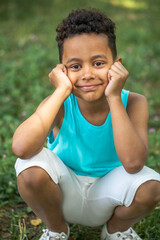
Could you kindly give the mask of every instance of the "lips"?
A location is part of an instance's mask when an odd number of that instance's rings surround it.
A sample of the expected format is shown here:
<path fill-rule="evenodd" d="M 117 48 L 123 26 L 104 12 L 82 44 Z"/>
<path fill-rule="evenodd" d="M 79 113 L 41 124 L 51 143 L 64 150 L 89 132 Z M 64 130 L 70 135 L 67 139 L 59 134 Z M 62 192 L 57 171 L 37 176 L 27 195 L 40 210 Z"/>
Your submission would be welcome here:
<path fill-rule="evenodd" d="M 91 90 L 96 88 L 100 85 L 103 85 L 101 84 L 92 84 L 88 85 L 76 86 L 78 88 L 85 90 Z"/>

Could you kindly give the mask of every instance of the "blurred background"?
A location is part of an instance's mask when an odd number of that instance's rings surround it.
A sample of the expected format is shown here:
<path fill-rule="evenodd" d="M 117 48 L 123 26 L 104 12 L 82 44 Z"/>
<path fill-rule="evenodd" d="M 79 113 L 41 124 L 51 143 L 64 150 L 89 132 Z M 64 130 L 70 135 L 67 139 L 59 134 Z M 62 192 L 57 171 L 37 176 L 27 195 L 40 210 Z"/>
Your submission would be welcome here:
<path fill-rule="evenodd" d="M 0 0 L 0 239 L 37 239 L 40 235 L 43 224 L 23 202 L 19 196 L 17 189 L 14 165 L 16 158 L 13 154 L 11 148 L 13 134 L 18 125 L 33 113 L 41 101 L 54 91 L 48 80 L 48 74 L 51 70 L 59 62 L 57 46 L 55 39 L 56 34 L 55 30 L 57 25 L 72 9 L 94 7 L 103 11 L 116 23 L 117 29 L 116 28 L 118 56 L 122 57 L 124 66 L 126 67 L 130 74 L 127 82 L 125 88 L 137 92 L 146 96 L 148 100 L 150 113 L 149 126 L 149 136 L 150 150 L 147 165 L 160 172 L 160 62 L 160 13 L 159 15 L 160 4 L 159 0 L 84 0 L 19 0 Z M 158 206 L 150 215 L 135 226 L 136 230 L 142 238 L 147 240 L 160 239 L 160 207 Z M 92 229 L 73 225 L 71 228 L 71 239 L 88 240 L 94 240 L 99 239 L 100 228 Z"/>

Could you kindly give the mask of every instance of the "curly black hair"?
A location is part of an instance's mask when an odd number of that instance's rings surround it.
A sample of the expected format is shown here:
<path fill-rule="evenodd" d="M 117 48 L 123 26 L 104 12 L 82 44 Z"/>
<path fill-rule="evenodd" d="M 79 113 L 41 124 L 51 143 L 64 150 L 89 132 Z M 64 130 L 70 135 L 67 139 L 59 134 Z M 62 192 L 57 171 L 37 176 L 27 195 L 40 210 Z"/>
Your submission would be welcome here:
<path fill-rule="evenodd" d="M 115 24 L 102 12 L 96 9 L 79 9 L 75 10 L 71 10 L 73 11 L 57 26 L 56 31 L 57 33 L 56 40 L 58 44 L 60 62 L 62 61 L 63 49 L 63 44 L 66 38 L 72 37 L 77 34 L 89 33 L 93 33 L 100 34 L 102 33 L 106 35 L 108 39 L 108 44 L 111 50 L 113 57 L 114 60 L 117 56 L 116 43 L 115 28 Z"/>

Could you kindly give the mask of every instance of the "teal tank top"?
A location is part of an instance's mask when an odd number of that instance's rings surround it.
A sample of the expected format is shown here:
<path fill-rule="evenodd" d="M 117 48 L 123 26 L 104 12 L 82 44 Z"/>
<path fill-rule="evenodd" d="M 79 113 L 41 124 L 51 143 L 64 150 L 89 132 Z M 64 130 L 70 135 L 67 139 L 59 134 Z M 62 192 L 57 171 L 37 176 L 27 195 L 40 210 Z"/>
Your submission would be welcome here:
<path fill-rule="evenodd" d="M 65 100 L 64 105 L 64 116 L 63 123 L 55 140 L 53 136 L 53 131 L 49 134 L 48 138 L 47 147 L 52 151 L 69 167 L 78 175 L 85 176 L 98 177 L 106 175 L 110 171 L 118 166 L 122 165 L 117 155 L 114 143 L 112 125 L 111 116 L 110 111 L 104 124 L 100 126 L 96 126 L 89 123 L 83 116 L 80 111 L 77 100 L 76 96 L 70 93 L 70 96 Z M 121 98 L 126 109 L 129 92 L 123 89 L 121 93 Z"/>

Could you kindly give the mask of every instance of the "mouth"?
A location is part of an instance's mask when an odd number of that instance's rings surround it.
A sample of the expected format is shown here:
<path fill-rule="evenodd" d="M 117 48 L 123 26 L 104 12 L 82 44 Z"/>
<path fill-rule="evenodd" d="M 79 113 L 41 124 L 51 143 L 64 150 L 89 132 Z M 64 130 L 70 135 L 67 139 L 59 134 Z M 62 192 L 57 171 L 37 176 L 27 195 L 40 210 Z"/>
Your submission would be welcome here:
<path fill-rule="evenodd" d="M 76 86 L 76 87 L 81 89 L 84 90 L 90 90 L 95 89 L 99 86 L 103 84 L 91 84 L 89 85 Z"/>

